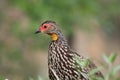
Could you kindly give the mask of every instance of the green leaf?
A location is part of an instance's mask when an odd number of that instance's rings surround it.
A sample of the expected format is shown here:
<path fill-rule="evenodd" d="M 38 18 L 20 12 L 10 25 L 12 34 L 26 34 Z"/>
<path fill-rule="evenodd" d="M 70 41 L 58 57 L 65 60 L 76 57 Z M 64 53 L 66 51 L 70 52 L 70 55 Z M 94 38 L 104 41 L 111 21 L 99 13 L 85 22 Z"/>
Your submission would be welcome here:
<path fill-rule="evenodd" d="M 115 76 L 117 73 L 118 72 L 120 71 L 120 64 L 116 66 L 111 72 L 111 76 Z"/>
<path fill-rule="evenodd" d="M 98 67 L 94 69 L 93 69 L 89 72 L 90 78 L 90 80 L 105 80 L 101 77 L 99 77 L 95 75 L 95 73 L 102 70 L 102 67 Z"/>
<path fill-rule="evenodd" d="M 109 59 L 110 58 L 106 56 L 108 55 L 104 54 L 102 55 L 104 60 L 105 60 L 106 63 L 110 65 L 111 63 Z"/>
<path fill-rule="evenodd" d="M 98 67 L 94 69 L 92 69 L 89 73 L 90 75 L 94 75 L 94 74 L 102 69 L 102 67 Z"/>
<path fill-rule="evenodd" d="M 113 53 L 109 56 L 109 60 L 112 64 L 114 62 L 117 56 L 117 54 Z"/>
<path fill-rule="evenodd" d="M 79 66 L 81 66 L 83 68 L 87 67 L 90 63 L 89 59 L 82 59 L 82 60 L 78 57 L 80 56 L 74 55 L 74 57 L 73 57 L 77 64 L 79 64 Z"/>

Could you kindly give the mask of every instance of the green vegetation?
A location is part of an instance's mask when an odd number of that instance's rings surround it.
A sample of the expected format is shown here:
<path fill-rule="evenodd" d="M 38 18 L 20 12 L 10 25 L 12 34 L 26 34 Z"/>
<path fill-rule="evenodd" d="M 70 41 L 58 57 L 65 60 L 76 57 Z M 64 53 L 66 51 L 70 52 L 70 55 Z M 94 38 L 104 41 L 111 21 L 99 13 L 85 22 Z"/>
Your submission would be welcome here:
<path fill-rule="evenodd" d="M 112 54 L 109 56 L 108 56 L 104 54 L 103 53 L 103 58 L 106 63 L 107 63 L 104 68 L 106 69 L 104 70 L 108 70 L 107 71 L 105 75 L 105 80 L 119 80 L 120 78 L 119 74 L 120 70 L 120 64 L 113 66 L 114 63 L 117 57 L 117 55 L 116 54 Z"/>

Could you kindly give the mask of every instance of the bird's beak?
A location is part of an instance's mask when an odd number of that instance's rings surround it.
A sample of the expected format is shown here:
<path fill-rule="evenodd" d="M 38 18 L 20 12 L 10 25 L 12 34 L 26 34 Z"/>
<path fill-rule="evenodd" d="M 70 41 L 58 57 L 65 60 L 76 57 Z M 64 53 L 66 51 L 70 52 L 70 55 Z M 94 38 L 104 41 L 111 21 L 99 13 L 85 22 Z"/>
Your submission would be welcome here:
<path fill-rule="evenodd" d="M 41 32 L 42 31 L 38 30 L 34 33 L 36 34 L 41 33 Z"/>

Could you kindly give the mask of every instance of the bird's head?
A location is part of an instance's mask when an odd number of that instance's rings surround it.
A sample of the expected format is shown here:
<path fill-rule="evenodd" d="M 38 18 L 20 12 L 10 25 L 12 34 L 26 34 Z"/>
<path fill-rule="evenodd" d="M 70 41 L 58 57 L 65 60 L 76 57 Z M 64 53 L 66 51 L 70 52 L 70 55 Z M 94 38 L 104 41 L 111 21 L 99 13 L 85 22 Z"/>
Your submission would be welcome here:
<path fill-rule="evenodd" d="M 42 23 L 39 29 L 35 32 L 36 34 L 39 33 L 44 33 L 50 35 L 52 38 L 52 40 L 57 40 L 58 38 L 58 34 L 59 30 L 57 26 L 56 22 L 52 21 L 46 21 Z"/>

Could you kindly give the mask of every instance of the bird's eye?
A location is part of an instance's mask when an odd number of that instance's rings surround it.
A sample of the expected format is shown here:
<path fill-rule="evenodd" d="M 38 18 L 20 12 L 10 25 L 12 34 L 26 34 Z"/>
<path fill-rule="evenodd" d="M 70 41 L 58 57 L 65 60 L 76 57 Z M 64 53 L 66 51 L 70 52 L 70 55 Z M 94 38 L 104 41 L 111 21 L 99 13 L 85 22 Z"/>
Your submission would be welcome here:
<path fill-rule="evenodd" d="M 47 28 L 47 26 L 44 26 L 44 28 Z"/>

